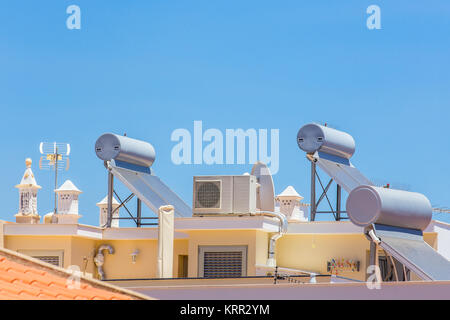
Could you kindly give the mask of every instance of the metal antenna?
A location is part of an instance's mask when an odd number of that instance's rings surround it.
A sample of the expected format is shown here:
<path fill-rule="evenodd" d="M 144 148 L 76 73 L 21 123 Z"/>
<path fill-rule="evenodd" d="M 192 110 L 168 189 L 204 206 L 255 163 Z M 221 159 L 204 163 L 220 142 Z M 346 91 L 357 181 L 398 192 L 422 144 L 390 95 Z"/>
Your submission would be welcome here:
<path fill-rule="evenodd" d="M 41 156 L 39 163 L 40 169 L 45 170 L 54 170 L 55 176 L 54 214 L 58 213 L 57 212 L 57 195 L 56 190 L 58 187 L 58 171 L 64 170 L 68 171 L 70 163 L 68 157 L 70 153 L 70 144 L 65 143 L 49 142 L 41 142 L 39 146 L 40 153 L 46 156 Z"/>
<path fill-rule="evenodd" d="M 433 208 L 433 212 L 436 213 L 450 213 L 450 209 L 447 207 L 443 208 Z"/>

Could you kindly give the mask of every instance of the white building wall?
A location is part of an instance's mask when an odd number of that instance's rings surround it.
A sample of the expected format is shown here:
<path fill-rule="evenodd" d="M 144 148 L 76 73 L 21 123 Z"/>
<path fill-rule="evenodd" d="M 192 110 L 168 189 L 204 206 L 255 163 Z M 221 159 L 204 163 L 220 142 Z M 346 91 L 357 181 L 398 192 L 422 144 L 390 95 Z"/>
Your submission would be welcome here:
<path fill-rule="evenodd" d="M 440 221 L 433 221 L 434 225 L 434 232 L 438 233 L 437 240 L 437 251 L 442 255 L 449 260 L 450 260 L 450 224 L 445 223 Z"/>

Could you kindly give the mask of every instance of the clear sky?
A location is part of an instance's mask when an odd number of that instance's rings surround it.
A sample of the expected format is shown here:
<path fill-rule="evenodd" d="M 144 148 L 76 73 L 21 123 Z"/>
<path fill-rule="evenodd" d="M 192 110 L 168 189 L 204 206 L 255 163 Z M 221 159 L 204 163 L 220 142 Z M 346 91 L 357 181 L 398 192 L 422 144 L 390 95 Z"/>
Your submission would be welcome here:
<path fill-rule="evenodd" d="M 95 204 L 107 194 L 106 171 L 94 151 L 94 143 L 102 133 L 113 132 L 148 141 L 154 145 L 158 156 L 152 169 L 190 205 L 192 201 L 192 175 L 239 174 L 251 170 L 251 165 L 175 165 L 171 160 L 171 151 L 176 143 L 170 140 L 171 133 L 180 127 L 193 132 L 194 120 L 202 120 L 204 129 L 279 129 L 280 153 L 280 168 L 274 179 L 277 194 L 290 184 L 309 202 L 309 163 L 296 144 L 296 133 L 301 126 L 312 121 L 320 122 L 348 132 L 356 139 L 357 151 L 351 162 L 377 183 L 424 193 L 436 207 L 450 206 L 450 130 L 450 1 L 444 1 L 252 1 L 198 1 L 30 1 L 0 1 L 0 129 L 3 137 L 0 164 L 1 219 L 13 221 L 18 208 L 18 193 L 14 186 L 19 183 L 25 168 L 24 159 L 31 156 L 36 179 L 43 188 L 39 192 L 38 209 L 41 216 L 53 209 L 53 173 L 39 170 L 39 141 L 69 142 L 72 147 L 70 171 L 61 173 L 60 183 L 69 178 L 84 192 L 80 197 L 81 223 L 98 225 L 98 210 Z M 374 4 L 381 8 L 381 30 L 370 30 L 366 27 L 367 7 Z M 81 29 L 68 30 L 66 8 L 73 3 L 81 8 Z M 439 214 L 434 217 L 449 222 L 450 214 Z"/>

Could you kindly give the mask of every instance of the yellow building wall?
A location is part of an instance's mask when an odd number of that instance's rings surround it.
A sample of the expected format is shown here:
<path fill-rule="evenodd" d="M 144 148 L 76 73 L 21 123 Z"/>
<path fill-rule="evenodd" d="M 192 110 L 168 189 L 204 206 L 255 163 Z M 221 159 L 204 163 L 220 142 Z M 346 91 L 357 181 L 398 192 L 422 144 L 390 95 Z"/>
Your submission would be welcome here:
<path fill-rule="evenodd" d="M 96 273 L 96 268 L 93 261 L 96 251 L 97 241 L 93 239 L 89 239 L 80 237 L 71 237 L 70 265 L 77 265 L 82 273 L 87 276 L 94 276 Z"/>
<path fill-rule="evenodd" d="M 327 261 L 333 259 L 351 259 L 356 261 L 360 261 L 360 272 L 344 272 L 339 275 L 360 280 L 365 280 L 365 271 L 367 267 L 366 252 L 369 248 L 369 242 L 364 235 L 354 234 L 343 235 L 331 234 L 296 234 L 294 235 L 285 235 L 277 241 L 276 259 L 278 266 L 322 274 L 329 274 L 327 271 Z"/>
<path fill-rule="evenodd" d="M 327 271 L 327 261 L 333 259 L 344 259 L 360 261 L 360 272 L 345 271 L 338 274 L 341 276 L 364 281 L 366 280 L 366 271 L 369 264 L 369 259 L 370 243 L 363 234 L 293 234 L 284 236 L 277 241 L 276 257 L 278 266 L 323 274 L 329 274 Z M 425 233 L 424 240 L 431 246 L 436 249 L 437 237 L 437 233 Z"/>
<path fill-rule="evenodd" d="M 62 250 L 64 251 L 63 260 L 63 268 L 68 268 L 72 264 L 71 260 L 72 256 L 71 254 L 72 250 L 71 236 L 4 236 L 4 247 L 11 250 L 19 252 L 23 250 L 30 250 L 43 251 L 47 250 L 51 251 Z"/>
<path fill-rule="evenodd" d="M 101 241 L 102 246 L 104 244 L 112 246 L 114 249 L 114 254 L 110 254 L 105 251 L 104 250 L 105 260 L 103 268 L 107 279 L 117 279 L 152 278 L 156 277 L 157 242 L 157 240 L 150 239 L 152 240 L 117 240 Z M 135 250 L 139 250 L 136 261 L 133 265 L 131 255 Z"/>
<path fill-rule="evenodd" d="M 85 238 L 77 236 L 25 236 L 16 235 L 3 237 L 3 243 L 5 248 L 16 251 L 31 250 L 64 250 L 63 267 L 67 268 L 72 265 L 77 265 L 82 272 L 97 278 L 97 268 L 94 264 L 93 260 L 99 246 L 103 244 L 110 244 L 116 252 L 111 255 L 105 251 L 105 263 L 103 268 L 107 279 L 118 279 L 155 278 L 157 274 L 157 239 L 135 240 L 100 240 Z M 360 261 L 360 272 L 344 272 L 338 275 L 360 280 L 366 280 L 365 272 L 369 262 L 369 241 L 361 234 L 288 234 L 278 239 L 276 247 L 276 258 L 278 266 L 323 274 L 327 274 L 327 261 L 334 259 L 350 259 Z M 188 231 L 189 239 L 178 239 L 174 241 L 173 277 L 178 277 L 178 256 L 183 255 L 188 255 L 188 277 L 198 277 L 198 246 L 247 246 L 247 275 L 252 276 L 256 274 L 255 265 L 265 265 L 267 261 L 269 241 L 272 234 L 259 230 L 198 230 Z M 437 242 L 437 233 L 426 233 L 423 238 L 435 249 Z M 132 263 L 131 255 L 135 250 L 139 250 L 136 263 Z"/>
<path fill-rule="evenodd" d="M 425 242 L 427 243 L 436 250 L 437 250 L 437 245 L 438 237 L 437 239 L 438 234 L 435 232 L 431 232 L 429 233 L 424 233 L 424 235 L 423 237 Z"/>
<path fill-rule="evenodd" d="M 114 248 L 114 254 L 110 254 L 104 251 L 105 261 L 103 268 L 107 279 L 145 279 L 157 277 L 157 266 L 158 244 L 157 239 L 150 239 L 148 240 L 120 240 L 98 241 L 97 248 L 101 245 L 105 244 L 110 245 Z M 180 239 L 174 241 L 173 276 L 178 277 L 178 255 L 188 255 L 188 239 Z M 139 251 L 135 263 L 133 263 L 131 254 L 137 250 Z M 96 266 L 94 275 L 97 276 Z"/>
<path fill-rule="evenodd" d="M 255 251 L 256 251 L 255 261 L 257 265 L 266 265 L 268 257 L 269 245 L 270 236 L 269 233 L 259 230 L 257 230 L 256 233 Z"/>
<path fill-rule="evenodd" d="M 174 278 L 179 277 L 178 272 L 178 263 L 179 261 L 178 256 L 181 255 L 188 255 L 189 251 L 189 240 L 187 239 L 178 239 L 174 241 L 174 248 L 173 269 L 173 276 Z M 188 257 L 188 262 L 190 258 L 191 257 Z"/>
<path fill-rule="evenodd" d="M 78 266 L 85 275 L 96 277 L 98 276 L 97 268 L 94 263 L 94 258 L 97 253 L 98 247 L 103 244 L 110 244 L 114 249 L 114 254 L 111 255 L 104 250 L 105 261 L 103 269 L 108 279 L 155 278 L 157 274 L 157 252 L 158 248 L 156 239 L 143 240 L 114 240 L 108 241 L 85 238 L 74 236 L 14 236 L 6 236 L 4 240 L 5 244 L 5 248 L 18 252 L 29 251 L 63 251 L 63 267 L 67 268 L 72 265 Z M 178 255 L 188 255 L 188 239 L 180 239 L 174 241 L 174 251 L 173 276 L 177 278 L 178 272 Z M 140 250 L 135 263 L 132 263 L 131 255 L 136 249 Z"/>
<path fill-rule="evenodd" d="M 0 248 L 4 248 L 4 221 L 0 220 Z"/>

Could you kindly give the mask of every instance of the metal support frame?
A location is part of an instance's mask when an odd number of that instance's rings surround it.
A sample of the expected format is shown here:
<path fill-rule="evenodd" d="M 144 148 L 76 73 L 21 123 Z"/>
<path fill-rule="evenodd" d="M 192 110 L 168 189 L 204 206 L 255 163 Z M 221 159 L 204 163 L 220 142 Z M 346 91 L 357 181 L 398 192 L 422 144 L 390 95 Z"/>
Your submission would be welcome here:
<path fill-rule="evenodd" d="M 407 267 L 396 259 L 389 253 L 385 250 L 383 249 L 387 262 L 389 270 L 387 277 L 387 278 L 392 277 L 393 277 L 393 281 L 397 282 L 402 281 L 410 281 L 409 271 Z M 397 269 L 397 264 L 394 262 L 398 262 L 401 266 L 400 270 Z M 388 279 L 383 279 L 384 282 Z M 400 274 L 398 273 L 401 272 Z"/>
<path fill-rule="evenodd" d="M 341 214 L 341 187 L 338 183 L 337 186 L 337 190 L 336 207 L 336 220 L 339 221 L 342 219 Z"/>
<path fill-rule="evenodd" d="M 58 189 L 58 182 L 57 184 L 58 178 L 58 155 L 59 157 L 58 151 L 58 147 L 55 147 L 55 179 L 54 204 L 54 213 L 56 216 L 57 212 L 57 194 L 56 190 Z"/>
<path fill-rule="evenodd" d="M 311 161 L 311 202 L 310 207 L 311 205 L 310 214 L 310 219 L 311 221 L 315 221 L 316 209 L 316 201 L 315 192 L 316 188 L 315 184 L 316 178 L 316 163 L 313 161 Z"/>
<path fill-rule="evenodd" d="M 107 222 L 106 227 L 109 228 L 111 227 L 112 217 L 113 213 L 112 208 L 114 187 L 114 177 L 110 170 L 109 172 L 108 170 L 108 190 L 107 209 Z"/>
<path fill-rule="evenodd" d="M 138 197 L 137 200 L 137 223 L 136 221 L 137 227 L 139 227 L 141 226 L 141 201 Z"/>
<path fill-rule="evenodd" d="M 397 271 L 396 259 L 383 248 L 384 256 L 386 260 L 387 273 L 381 281 L 388 281 L 392 277 L 394 282 L 403 281 L 410 281 L 409 276 L 409 271 L 405 265 L 401 264 L 402 266 L 400 271 L 402 276 L 401 279 L 398 269 Z M 374 230 L 370 228 L 366 228 L 364 232 L 366 237 L 370 243 L 369 258 L 369 265 L 374 265 L 380 268 L 379 261 L 379 250 L 380 248 L 379 243 L 379 239 L 371 237 L 370 230 Z"/>
<path fill-rule="evenodd" d="M 332 205 L 328 196 L 328 192 L 334 180 L 332 178 L 325 187 L 317 172 L 317 167 L 315 161 L 308 158 L 311 162 L 311 196 L 310 219 L 311 221 L 315 221 L 317 213 L 332 213 L 336 221 L 340 221 L 344 219 L 348 219 L 347 217 L 343 217 L 341 213 L 346 213 L 346 211 L 342 211 L 341 208 L 342 189 L 340 185 L 336 183 L 336 205 L 334 209 Z M 331 211 L 322 211 L 316 210 L 324 198 L 327 200 L 329 206 Z M 322 192 L 319 198 L 316 203 L 316 181 L 318 181 L 321 188 Z"/>
<path fill-rule="evenodd" d="M 140 199 L 136 197 L 137 199 L 136 216 L 133 215 L 127 207 L 126 204 L 136 195 L 132 193 L 127 197 L 123 201 L 114 189 L 114 176 L 110 170 L 108 170 L 108 188 L 107 211 L 107 220 L 106 227 L 110 229 L 113 219 L 122 220 L 133 220 L 138 228 L 147 225 L 149 226 L 158 225 L 158 223 L 143 223 L 142 220 L 157 220 L 159 217 L 142 217 L 142 204 Z M 114 213 L 122 207 L 124 207 L 130 217 L 113 217 Z M 113 210 L 112 206 L 113 202 L 113 196 L 116 196 L 120 203 L 118 207 Z"/>
<path fill-rule="evenodd" d="M 376 243 L 372 241 L 370 241 L 370 254 L 369 252 L 370 257 L 369 261 L 369 265 L 373 265 L 378 266 L 378 248 Z"/>

